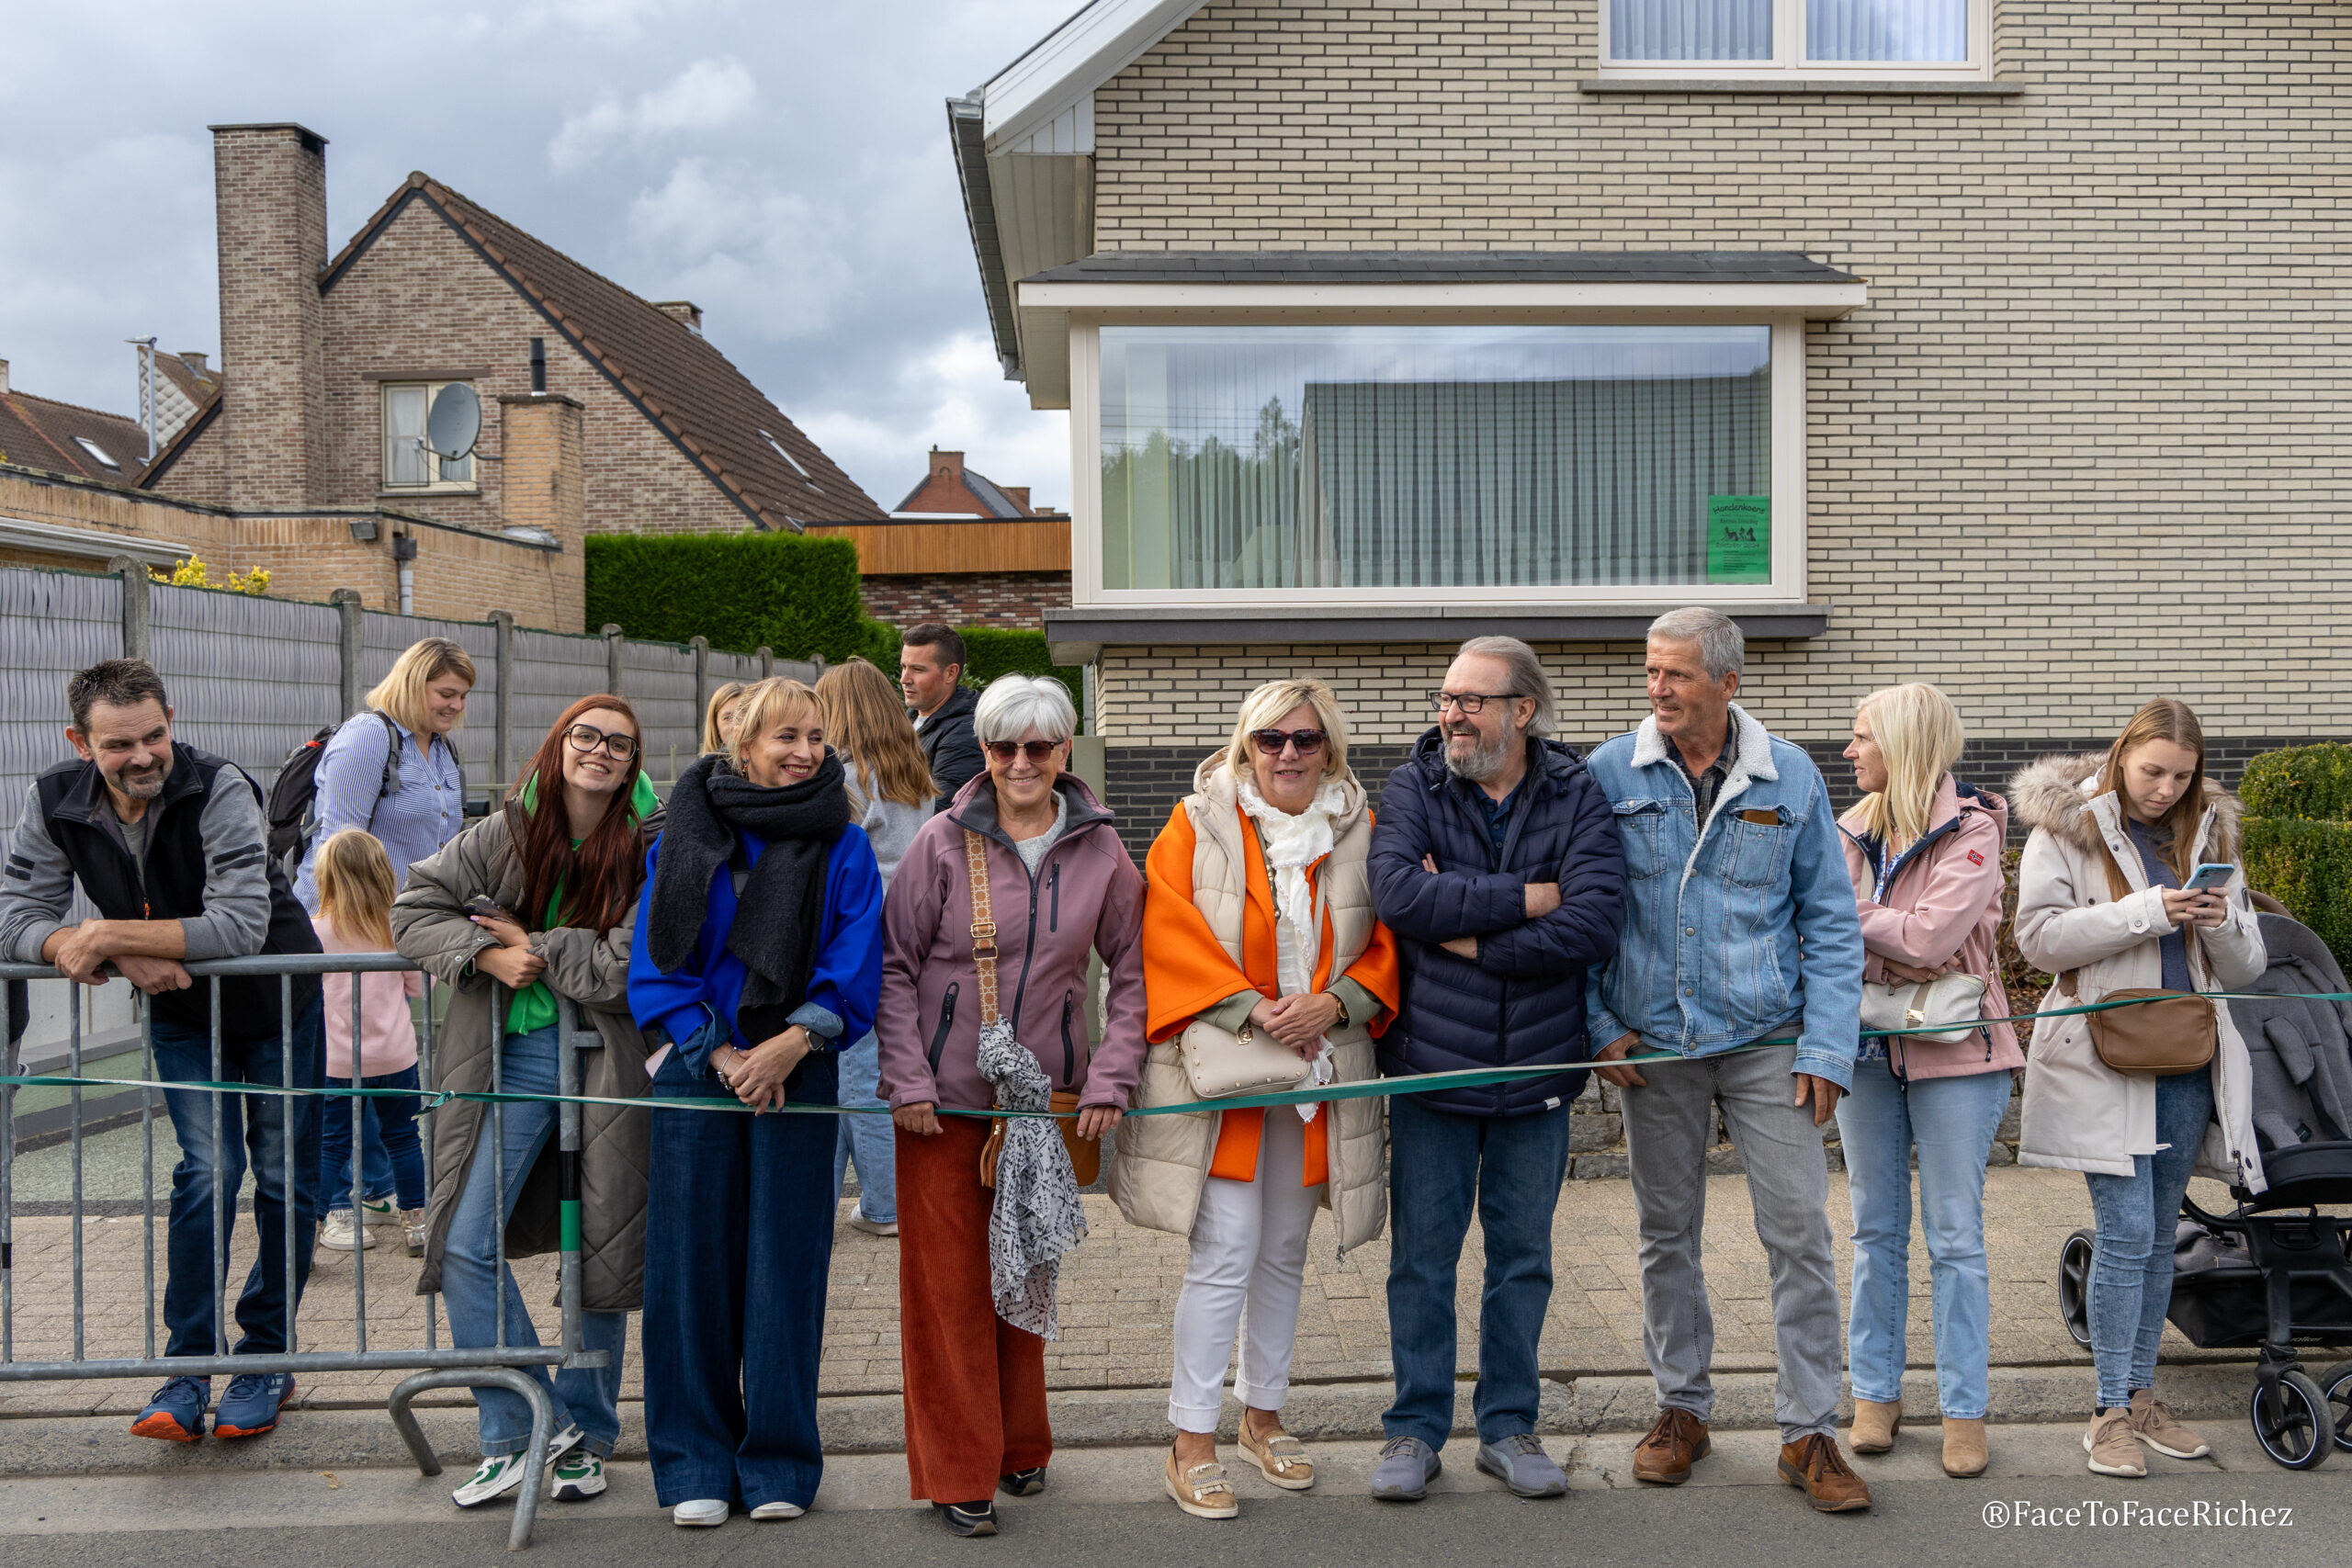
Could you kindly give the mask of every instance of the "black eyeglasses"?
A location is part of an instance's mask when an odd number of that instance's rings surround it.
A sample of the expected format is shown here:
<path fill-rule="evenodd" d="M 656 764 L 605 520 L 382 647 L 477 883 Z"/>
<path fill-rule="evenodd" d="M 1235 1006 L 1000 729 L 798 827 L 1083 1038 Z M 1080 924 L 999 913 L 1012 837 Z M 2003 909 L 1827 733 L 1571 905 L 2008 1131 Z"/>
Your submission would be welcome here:
<path fill-rule="evenodd" d="M 1295 746 L 1300 757 L 1313 756 L 1320 752 L 1327 738 L 1322 730 L 1309 728 L 1292 731 L 1272 728 L 1255 730 L 1250 733 L 1250 739 L 1260 751 L 1270 756 L 1277 756 L 1283 753 L 1286 746 Z"/>
<path fill-rule="evenodd" d="M 1024 755 L 1032 763 L 1040 762 L 1052 754 L 1062 742 L 1047 740 L 1029 740 L 1024 742 L 993 741 L 985 743 L 987 750 L 996 761 L 1010 763 L 1017 753 Z"/>
<path fill-rule="evenodd" d="M 1487 703 L 1514 700 L 1521 694 L 1514 693 L 1493 694 L 1454 693 L 1434 690 L 1427 694 L 1432 708 L 1442 714 L 1449 705 L 1457 707 L 1466 716 L 1475 716 L 1480 713 Z"/>
<path fill-rule="evenodd" d="M 636 755 L 639 746 L 638 739 L 625 734 L 605 732 L 584 723 L 572 725 L 566 732 L 566 739 L 572 750 L 584 755 L 594 753 L 600 747 L 615 760 L 626 762 Z"/>

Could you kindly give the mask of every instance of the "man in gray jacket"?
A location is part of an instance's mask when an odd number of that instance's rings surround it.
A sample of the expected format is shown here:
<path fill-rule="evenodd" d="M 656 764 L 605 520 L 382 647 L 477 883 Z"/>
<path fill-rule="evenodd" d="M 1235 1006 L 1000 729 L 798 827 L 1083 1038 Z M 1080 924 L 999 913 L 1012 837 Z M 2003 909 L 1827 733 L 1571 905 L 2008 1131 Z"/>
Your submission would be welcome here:
<path fill-rule="evenodd" d="M 185 963 L 264 953 L 317 953 L 321 943 L 267 849 L 261 790 L 233 763 L 175 741 L 164 683 L 145 660 L 112 660 L 77 672 L 68 682 L 69 739 L 80 760 L 51 768 L 35 781 L 0 877 L 0 953 L 17 962 L 51 964 L 78 984 L 102 984 L 108 964 L 147 995 L 154 1062 L 165 1081 L 232 1081 L 312 1089 L 322 1082 L 321 980 L 314 975 L 293 979 L 287 1020 L 277 976 L 195 981 Z M 183 1156 L 173 1176 L 164 1306 L 168 1357 L 208 1357 L 221 1353 L 213 1299 L 215 1191 L 223 1195 L 223 1244 L 235 1224 L 235 1199 L 251 1155 L 259 1252 L 236 1305 L 240 1356 L 286 1352 L 312 1251 L 320 1155 L 314 1101 L 262 1095 L 219 1093 L 220 1140 L 213 1139 L 213 1094 L 166 1089 L 164 1099 Z M 248 1437 L 270 1430 L 295 1387 L 291 1374 L 234 1376 L 212 1422 L 216 1437 Z M 135 1435 L 184 1441 L 200 1438 L 212 1386 L 209 1376 L 169 1379 L 131 1427 Z M 76 924 L 66 919 L 76 885 L 98 914 Z M 216 983 L 221 1032 L 217 1072 L 211 1033 Z M 286 1279 L 289 1225 L 296 1277 Z M 285 1179 L 289 1143 L 294 1179 L 290 1195 Z"/>

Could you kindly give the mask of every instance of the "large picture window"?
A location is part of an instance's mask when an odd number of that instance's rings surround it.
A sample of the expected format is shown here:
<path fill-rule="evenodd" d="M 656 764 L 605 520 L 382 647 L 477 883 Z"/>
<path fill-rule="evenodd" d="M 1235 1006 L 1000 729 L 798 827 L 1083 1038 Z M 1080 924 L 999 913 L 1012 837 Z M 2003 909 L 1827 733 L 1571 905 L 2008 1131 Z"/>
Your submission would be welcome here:
<path fill-rule="evenodd" d="M 1991 0 L 1603 0 L 1606 21 L 1604 64 L 1633 71 L 1749 75 L 1781 71 L 1875 75 L 1981 73 L 1988 42 L 1984 22 Z"/>
<path fill-rule="evenodd" d="M 1773 435 L 1772 329 L 1764 325 L 1390 326 L 1265 324 L 1100 328 L 1101 587 L 1108 592 L 1322 589 L 1394 597 L 1394 591 L 1594 590 L 1768 584 L 1771 574 Z"/>

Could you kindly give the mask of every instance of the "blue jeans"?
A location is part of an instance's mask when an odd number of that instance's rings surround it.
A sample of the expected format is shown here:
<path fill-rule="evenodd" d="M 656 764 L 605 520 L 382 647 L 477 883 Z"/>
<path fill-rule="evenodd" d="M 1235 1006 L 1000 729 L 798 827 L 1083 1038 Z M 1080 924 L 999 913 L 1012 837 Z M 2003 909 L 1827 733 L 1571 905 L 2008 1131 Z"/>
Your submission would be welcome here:
<path fill-rule="evenodd" d="M 446 1236 L 441 1280 L 453 1347 L 474 1349 L 497 1344 L 499 1300 L 504 1298 L 506 1344 L 536 1348 L 540 1342 L 510 1268 L 498 1270 L 497 1234 L 511 1218 L 526 1179 L 555 1132 L 559 1107 L 544 1101 L 485 1107 L 481 1131 Z M 626 1313 L 582 1311 L 582 1349 L 607 1352 L 604 1369 L 562 1369 L 551 1378 L 544 1366 L 526 1369 L 552 1397 L 556 1431 L 574 1423 L 584 1431 L 589 1450 L 609 1458 L 620 1429 L 617 1406 L 628 1318 Z M 553 1095 L 560 1091 L 558 1027 L 504 1036 L 500 1078 L 503 1092 Z M 530 1405 L 507 1388 L 483 1387 L 475 1389 L 481 1452 L 485 1457 L 520 1452 L 529 1446 Z M 499 1194 L 493 1162 L 494 1110 L 503 1113 L 504 1192 Z"/>
<path fill-rule="evenodd" d="M 352 1100 L 329 1097 L 323 1100 L 321 1140 L 322 1186 L 327 1213 L 351 1208 L 352 1106 L 356 1103 L 361 1132 L 363 1191 L 370 1201 L 397 1193 L 400 1210 L 422 1210 L 426 1197 L 424 1158 L 415 1121 L 420 1100 L 414 1094 Z M 419 1089 L 418 1069 L 413 1066 L 401 1071 L 363 1077 L 358 1084 L 365 1089 Z M 333 1080 L 347 1086 L 349 1078 Z"/>
<path fill-rule="evenodd" d="M 1479 1373 L 1474 1395 L 1475 1420 L 1480 1442 L 1490 1443 L 1534 1430 L 1539 1404 L 1538 1344 L 1552 1290 L 1552 1224 L 1566 1167 L 1569 1134 L 1568 1106 L 1517 1116 L 1466 1116 L 1429 1110 L 1409 1095 L 1390 1099 L 1392 1254 L 1387 1286 L 1396 1394 L 1382 1421 L 1387 1437 L 1410 1436 L 1441 1450 L 1453 1425 L 1457 1346 L 1455 1307 L 1457 1266 L 1474 1206 L 1480 1221 L 1486 1259 L 1478 1340 Z"/>
<path fill-rule="evenodd" d="M 808 1507 L 823 1473 L 816 1406 L 832 1228 L 827 1185 L 836 1134 L 833 1117 L 797 1113 L 746 1114 L 685 1110 L 652 1116 L 643 1320 L 645 1421 L 659 1504 L 665 1508 L 693 1499 L 723 1499 L 751 1509 L 775 1500 Z M 714 1073 L 689 1067 L 673 1049 L 651 1079 L 654 1099 L 727 1098 Z M 787 1082 L 787 1099 L 799 1103 L 836 1104 L 837 1057 L 821 1052 L 808 1056 Z"/>
<path fill-rule="evenodd" d="M 880 1224 L 896 1223 L 895 1131 L 889 1115 L 865 1114 L 840 1116 L 833 1162 L 833 1201 L 838 1206 L 846 1171 L 854 1156 L 861 1187 L 859 1211 L 866 1220 Z M 840 1098 L 834 1102 L 843 1106 L 878 1106 L 878 1039 L 872 1032 L 839 1055 Z"/>
<path fill-rule="evenodd" d="M 313 1097 L 293 1100 L 290 1124 L 286 1100 L 272 1096 L 165 1089 L 164 1097 L 182 1154 L 173 1174 L 167 1240 L 167 1279 L 164 1305 L 168 1356 L 203 1356 L 220 1353 L 214 1310 L 213 1201 L 216 1190 L 225 1193 L 222 1243 L 231 1244 L 236 1222 L 236 1197 L 250 1162 L 255 1184 L 254 1213 L 259 1252 L 236 1301 L 234 1314 L 242 1335 L 235 1354 L 275 1354 L 286 1352 L 310 1268 L 318 1211 L 319 1121 Z M 151 1026 L 157 1073 L 165 1082 L 214 1080 L 209 1034 L 157 1018 Z M 221 1043 L 220 1081 L 281 1085 L 281 1038 L 274 1033 L 263 1041 Z M 298 1010 L 291 1032 L 291 1083 L 298 1088 L 320 1085 L 322 1045 L 322 1006 L 315 997 Z M 295 1276 L 288 1294 L 285 1257 L 290 1218 Z M 294 1187 L 290 1216 L 285 1173 L 290 1138 Z M 220 1115 L 220 1143 L 214 1143 L 212 1118 L 216 1097 Z"/>
<path fill-rule="evenodd" d="M 1939 1403 L 1942 1416 L 1962 1420 L 1984 1419 L 1988 1398 L 1990 1280 L 1982 1224 L 1985 1158 L 2009 1100 L 2012 1075 L 2006 1070 L 1896 1083 L 1883 1057 L 1857 1063 L 1852 1088 L 1837 1109 L 1853 1214 L 1853 1286 L 1848 1329 L 1848 1361 L 1856 1399 L 1899 1404 L 1906 1351 L 1913 1146 L 1917 1152 L 1920 1221 L 1930 1262 Z"/>
<path fill-rule="evenodd" d="M 2210 1072 L 2199 1071 L 2155 1079 L 2156 1154 L 2134 1156 L 2132 1177 L 2086 1174 L 2097 1232 L 2086 1302 L 2100 1409 L 2128 1407 L 2132 1392 L 2152 1387 L 2171 1292 L 2178 1213 L 2214 1108 Z"/>

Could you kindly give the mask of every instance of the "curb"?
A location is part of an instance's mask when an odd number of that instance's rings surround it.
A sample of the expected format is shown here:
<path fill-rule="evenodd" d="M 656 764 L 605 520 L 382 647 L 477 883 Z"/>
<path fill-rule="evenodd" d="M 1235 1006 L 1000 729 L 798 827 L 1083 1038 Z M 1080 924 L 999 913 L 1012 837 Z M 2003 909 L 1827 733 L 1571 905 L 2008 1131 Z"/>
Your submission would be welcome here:
<path fill-rule="evenodd" d="M 413 1461 L 380 1408 L 295 1408 L 266 1439 L 179 1445 L 132 1438 L 125 1416 L 0 1418 L 0 1478 L 355 1470 L 412 1467 Z M 1537 1431 L 1546 1436 L 1645 1433 L 1657 1417 L 1654 1383 L 1646 1375 L 1595 1375 L 1543 1380 Z M 1058 1391 L 1048 1397 L 1056 1444 L 1062 1449 L 1157 1446 L 1167 1440 L 1166 1393 L 1159 1389 Z M 1996 1368 L 1991 1371 L 1989 1418 L 1997 1425 L 2086 1421 L 2093 1388 L 2088 1367 Z M 1283 1410 L 1289 1429 L 1307 1440 L 1376 1440 L 1383 1436 L 1380 1417 L 1394 1393 L 1385 1380 L 1294 1386 Z M 818 1417 L 826 1452 L 838 1455 L 897 1453 L 904 1447 L 901 1404 L 896 1393 L 820 1398 Z M 2243 1420 L 2253 1380 L 2253 1362 L 2168 1365 L 2161 1375 L 2165 1398 L 2184 1420 Z M 1773 1428 L 1774 1374 L 1744 1371 L 1716 1376 L 1713 1427 L 1724 1431 Z M 462 1406 L 441 1405 L 415 1411 L 446 1471 L 463 1472 L 477 1453 L 475 1417 Z M 1921 1427 L 1939 1421 L 1933 1371 L 1917 1370 L 1904 1379 L 1904 1416 Z M 642 1460 L 647 1454 L 640 1404 L 625 1402 L 616 1459 Z M 1458 1385 L 1454 1433 L 1471 1434 L 1471 1383 Z M 1232 1441 L 1239 1409 L 1228 1395 L 1219 1434 Z M 1841 1404 L 1841 1424 L 1850 1416 L 1850 1404 Z"/>

